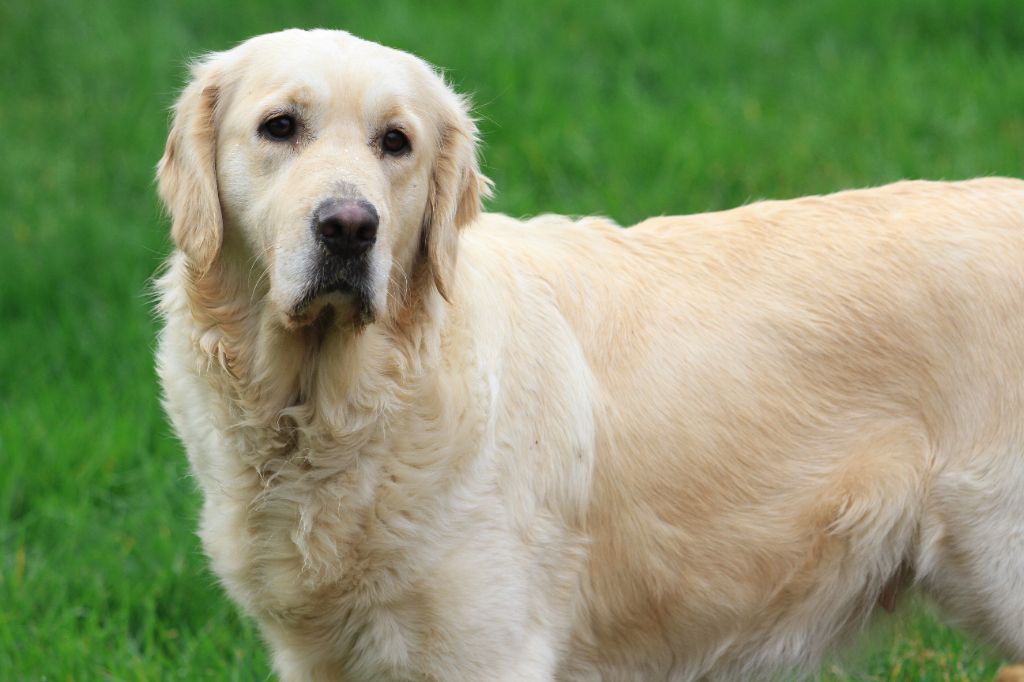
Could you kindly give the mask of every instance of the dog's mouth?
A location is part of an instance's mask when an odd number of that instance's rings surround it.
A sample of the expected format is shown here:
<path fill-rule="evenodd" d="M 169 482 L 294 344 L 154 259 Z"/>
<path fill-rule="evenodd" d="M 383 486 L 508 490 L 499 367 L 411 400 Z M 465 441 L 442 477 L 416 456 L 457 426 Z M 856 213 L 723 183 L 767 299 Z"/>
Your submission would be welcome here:
<path fill-rule="evenodd" d="M 339 277 L 329 280 L 315 282 L 299 302 L 285 315 L 285 327 L 293 331 L 316 324 L 321 325 L 325 319 L 346 321 L 358 328 L 370 324 L 374 318 L 369 290 L 361 281 L 355 284 L 344 278 Z"/>

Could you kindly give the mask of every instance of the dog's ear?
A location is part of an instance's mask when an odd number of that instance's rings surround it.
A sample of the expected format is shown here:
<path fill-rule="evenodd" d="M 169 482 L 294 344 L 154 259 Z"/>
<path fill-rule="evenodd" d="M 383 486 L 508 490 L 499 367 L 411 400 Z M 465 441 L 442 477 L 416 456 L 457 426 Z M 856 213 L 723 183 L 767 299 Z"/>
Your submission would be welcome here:
<path fill-rule="evenodd" d="M 174 107 L 173 120 L 164 152 L 157 169 L 159 195 L 171 217 L 173 242 L 187 257 L 192 266 L 200 273 L 207 272 L 218 256 L 223 238 L 223 222 L 217 186 L 215 117 L 220 88 L 214 69 L 207 60 L 193 66 L 191 82 L 185 88 Z"/>
<path fill-rule="evenodd" d="M 468 101 L 464 98 L 457 96 L 448 91 L 449 111 L 439 125 L 437 154 L 430 181 L 427 206 L 424 218 L 422 247 L 433 283 L 440 294 L 448 300 L 447 288 L 453 275 L 457 253 L 458 231 L 480 215 L 482 198 L 491 196 L 492 182 L 480 172 L 477 155 L 477 128 L 469 113 Z"/>

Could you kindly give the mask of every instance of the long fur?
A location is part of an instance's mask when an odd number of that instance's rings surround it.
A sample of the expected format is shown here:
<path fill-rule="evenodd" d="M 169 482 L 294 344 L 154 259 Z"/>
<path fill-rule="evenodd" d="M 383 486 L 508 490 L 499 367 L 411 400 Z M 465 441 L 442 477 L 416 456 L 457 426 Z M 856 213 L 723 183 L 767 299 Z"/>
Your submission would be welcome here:
<path fill-rule="evenodd" d="M 489 184 L 476 165 L 476 131 L 465 104 L 419 59 L 336 32 L 289 32 L 261 37 L 202 61 L 180 100 L 158 176 L 177 248 L 158 284 L 164 321 L 157 361 L 167 408 L 205 497 L 200 534 L 215 571 L 232 597 L 261 624 L 283 680 L 753 680 L 812 673 L 832 649 L 860 631 L 880 602 L 889 607 L 908 589 L 924 588 L 950 616 L 1014 656 L 1024 652 L 1024 182 L 997 178 L 958 183 L 913 182 L 687 217 L 656 218 L 624 230 L 604 220 L 547 216 L 524 222 L 478 211 Z M 354 317 L 345 298 L 327 298 L 301 315 L 290 307 L 304 281 L 300 264 L 317 257 L 305 216 L 340 184 L 356 187 L 379 206 L 382 234 L 373 250 L 373 319 Z M 308 121 L 308 136 L 285 148 L 256 137 L 258 110 L 284 92 Z M 375 116 L 385 109 L 414 132 L 413 153 L 397 160 L 372 153 Z"/>

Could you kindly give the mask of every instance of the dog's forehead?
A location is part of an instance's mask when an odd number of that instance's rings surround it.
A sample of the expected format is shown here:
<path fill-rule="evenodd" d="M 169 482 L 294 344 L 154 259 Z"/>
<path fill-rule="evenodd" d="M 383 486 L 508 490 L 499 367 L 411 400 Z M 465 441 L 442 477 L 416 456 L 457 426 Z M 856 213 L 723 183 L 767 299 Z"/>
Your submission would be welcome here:
<path fill-rule="evenodd" d="M 408 53 L 358 38 L 343 31 L 316 30 L 308 31 L 294 29 L 256 37 L 235 48 L 244 65 L 242 80 L 250 82 L 257 81 L 265 87 L 283 86 L 300 81 L 317 84 L 332 89 L 351 89 L 370 84 L 386 84 L 397 90 L 411 90 L 431 72 L 430 68 L 420 59 Z"/>

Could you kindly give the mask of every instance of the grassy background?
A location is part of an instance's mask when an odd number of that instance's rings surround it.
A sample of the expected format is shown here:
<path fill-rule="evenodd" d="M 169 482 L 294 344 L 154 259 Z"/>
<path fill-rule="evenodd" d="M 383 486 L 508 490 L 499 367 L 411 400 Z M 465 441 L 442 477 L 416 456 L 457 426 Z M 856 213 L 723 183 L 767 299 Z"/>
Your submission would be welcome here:
<path fill-rule="evenodd" d="M 1024 4 L 1017 0 L 826 0 L 766 3 L 755 0 L 613 2 L 521 1 L 515 2 L 309 2 L 300 7 L 274 2 L 0 1 L 0 567 L 0 680 L 257 680 L 268 678 L 268 660 L 253 626 L 238 617 L 208 572 L 193 534 L 198 503 L 180 448 L 163 420 L 151 365 L 155 326 L 145 294 L 147 279 L 168 251 L 167 229 L 154 198 L 152 175 L 166 132 L 167 110 L 183 80 L 185 59 L 205 50 L 225 48 L 250 35 L 293 25 L 339 27 L 416 53 L 447 68 L 456 86 L 475 95 L 485 140 L 485 167 L 499 189 L 491 208 L 519 215 L 550 211 L 606 214 L 625 224 L 648 215 L 723 208 L 761 197 L 785 197 L 913 177 L 952 178 L 993 174 L 1020 175 L 1024 143 Z M 827 680 L 990 680 L 1000 662 L 979 646 L 961 639 L 915 605 L 890 623 L 857 668 L 829 664 Z"/>

